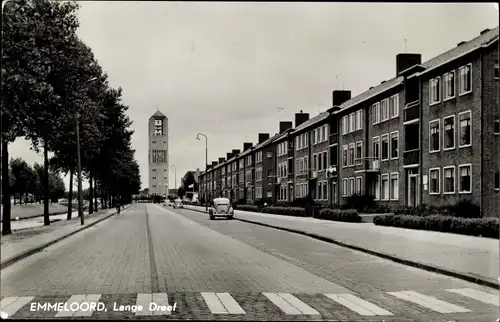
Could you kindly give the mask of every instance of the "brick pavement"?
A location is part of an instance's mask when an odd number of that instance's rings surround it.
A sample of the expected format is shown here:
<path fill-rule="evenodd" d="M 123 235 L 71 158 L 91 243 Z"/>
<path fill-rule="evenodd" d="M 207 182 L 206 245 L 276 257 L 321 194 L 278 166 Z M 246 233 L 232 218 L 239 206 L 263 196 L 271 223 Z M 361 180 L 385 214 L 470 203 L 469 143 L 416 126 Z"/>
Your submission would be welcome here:
<path fill-rule="evenodd" d="M 428 231 L 414 230 L 391 227 L 382 227 L 366 223 L 359 224 L 326 221 L 312 218 L 302 218 L 249 212 L 236 210 L 234 218 L 295 230 L 327 237 L 348 245 L 388 254 L 392 256 L 419 263 L 478 277 L 491 283 L 495 283 L 500 275 L 498 240 L 478 237 Z M 193 209 L 204 212 L 204 207 L 185 206 L 185 209 Z"/>

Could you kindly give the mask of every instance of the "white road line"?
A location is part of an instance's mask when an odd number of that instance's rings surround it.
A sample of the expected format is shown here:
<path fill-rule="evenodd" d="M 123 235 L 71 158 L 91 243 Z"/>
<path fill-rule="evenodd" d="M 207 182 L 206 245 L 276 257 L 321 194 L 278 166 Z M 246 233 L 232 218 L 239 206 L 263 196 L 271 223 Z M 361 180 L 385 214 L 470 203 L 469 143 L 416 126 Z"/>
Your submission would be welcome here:
<path fill-rule="evenodd" d="M 1 311 L 9 317 L 14 315 L 17 311 L 27 304 L 31 302 L 34 298 L 34 296 L 29 296 L 27 297 L 8 297 L 1 300 L 0 305 L 0 311 Z"/>
<path fill-rule="evenodd" d="M 83 307 L 78 311 L 73 314 L 73 316 L 80 317 L 81 317 L 88 316 L 86 317 L 92 316 L 95 308 L 94 306 L 91 310 L 91 305 L 96 305 L 100 298 L 101 298 L 101 294 L 87 294 L 84 299 L 81 303 L 85 303 L 88 304 L 88 309 L 87 307 Z"/>
<path fill-rule="evenodd" d="M 387 293 L 404 300 L 415 303 L 439 313 L 460 313 L 471 312 L 470 310 L 447 302 L 438 299 L 434 297 L 424 295 L 417 292 L 411 291 L 403 291 L 401 292 L 389 292 Z"/>
<path fill-rule="evenodd" d="M 70 317 L 74 315 L 75 313 L 76 312 L 71 310 L 72 304 L 76 304 L 75 303 L 79 304 L 83 302 L 86 296 L 85 294 L 80 294 L 82 295 L 73 295 L 65 302 L 64 306 L 65 310 L 61 311 L 58 311 L 55 317 Z"/>
<path fill-rule="evenodd" d="M 362 315 L 367 315 L 371 316 L 378 315 L 392 315 L 394 314 L 372 303 L 358 297 L 352 294 L 331 294 L 330 295 L 334 295 L 334 299 L 327 294 L 324 294 L 328 297 L 342 305 L 343 305 L 352 310 Z M 372 312 L 368 315 L 367 312 Z"/>
<path fill-rule="evenodd" d="M 500 299 L 498 293 L 497 295 L 486 292 L 473 289 L 469 288 L 464 288 L 460 289 L 447 289 L 447 291 L 455 293 L 463 296 L 468 297 L 481 302 L 494 305 L 495 306 L 500 306 Z"/>
<path fill-rule="evenodd" d="M 207 306 L 212 314 L 228 314 L 228 312 L 215 293 L 211 292 L 202 292 L 201 294 Z"/>
<path fill-rule="evenodd" d="M 168 294 L 166 293 L 153 293 L 152 296 L 152 302 L 157 305 L 156 310 L 157 311 L 154 311 L 153 315 L 171 315 L 171 311 L 168 311 L 169 304 L 168 299 Z M 155 310 L 155 308 L 152 309 Z M 166 309 L 168 310 L 163 310 Z"/>
<path fill-rule="evenodd" d="M 136 303 L 136 307 L 142 306 L 142 310 L 137 310 L 135 314 L 135 316 L 150 316 L 154 313 L 149 310 L 149 306 L 153 299 L 152 294 L 150 293 L 139 293 L 141 294 L 137 294 Z"/>
<path fill-rule="evenodd" d="M 291 294 L 287 293 L 279 293 L 278 295 L 290 304 L 306 315 L 319 315 L 320 313 L 302 301 Z"/>
<path fill-rule="evenodd" d="M 218 293 L 216 294 L 219 299 L 222 303 L 222 304 L 225 308 L 229 314 L 246 314 L 246 313 L 237 302 L 230 294 L 226 292 L 227 293 Z"/>
<path fill-rule="evenodd" d="M 285 314 L 292 315 L 303 315 L 303 313 L 289 303 L 277 294 L 275 293 L 261 293 L 266 297 L 275 305 L 282 310 Z"/>

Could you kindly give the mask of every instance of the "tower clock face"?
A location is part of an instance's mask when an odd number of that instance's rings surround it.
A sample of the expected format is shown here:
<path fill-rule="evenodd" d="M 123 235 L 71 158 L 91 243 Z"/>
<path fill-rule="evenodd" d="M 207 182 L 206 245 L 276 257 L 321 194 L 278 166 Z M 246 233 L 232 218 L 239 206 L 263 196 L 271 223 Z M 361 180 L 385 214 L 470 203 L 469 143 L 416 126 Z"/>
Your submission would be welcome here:
<path fill-rule="evenodd" d="M 161 126 L 162 124 L 162 120 L 155 120 L 155 125 L 157 126 Z"/>

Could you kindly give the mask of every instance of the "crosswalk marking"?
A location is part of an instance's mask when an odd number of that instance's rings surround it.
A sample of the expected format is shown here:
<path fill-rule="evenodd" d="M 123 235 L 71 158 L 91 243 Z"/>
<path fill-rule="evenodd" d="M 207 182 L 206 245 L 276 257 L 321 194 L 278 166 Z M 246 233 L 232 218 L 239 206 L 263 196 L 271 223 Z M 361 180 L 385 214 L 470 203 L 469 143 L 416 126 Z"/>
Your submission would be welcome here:
<path fill-rule="evenodd" d="M 225 309 L 223 305 L 218 298 L 215 293 L 209 292 L 203 292 L 201 294 L 211 313 L 214 314 L 226 314 L 228 313 L 226 309 Z"/>
<path fill-rule="evenodd" d="M 85 294 L 80 294 L 82 295 L 73 295 L 65 302 L 64 307 L 69 309 L 66 310 L 58 311 L 55 317 L 72 317 L 75 312 L 70 310 L 73 304 L 77 304 L 82 303 L 86 296 Z"/>
<path fill-rule="evenodd" d="M 229 293 L 225 292 L 226 293 L 218 293 L 216 294 L 230 315 L 231 314 L 246 314 L 245 312 L 237 302 Z"/>
<path fill-rule="evenodd" d="M 150 311 L 150 306 L 153 302 L 157 308 L 169 307 L 168 298 L 168 293 L 142 293 L 137 295 L 136 304 L 137 307 L 141 306 L 142 310 L 138 309 L 135 313 L 136 316 L 141 316 L 164 315 L 171 315 L 171 312 L 167 310 L 155 310 L 155 307 L 152 307 Z"/>
<path fill-rule="evenodd" d="M 245 312 L 236 301 L 229 293 L 223 293 L 203 292 L 201 294 L 207 306 L 212 314 L 246 314 Z"/>
<path fill-rule="evenodd" d="M 278 295 L 293 306 L 306 315 L 319 315 L 320 313 L 314 309 L 291 294 L 287 293 L 279 293 Z"/>
<path fill-rule="evenodd" d="M 153 298 L 153 303 L 159 307 L 161 309 L 154 311 L 153 315 L 171 315 L 171 311 L 168 309 L 172 309 L 174 308 L 169 308 L 168 294 L 166 293 L 153 293 L 152 300 Z M 167 308 L 166 309 L 166 310 L 163 309 Z"/>
<path fill-rule="evenodd" d="M 319 315 L 320 313 L 291 294 L 287 293 L 261 293 L 266 297 L 275 305 L 282 310 L 285 314 L 290 315 Z"/>
<path fill-rule="evenodd" d="M 7 297 L 1 300 L 0 303 L 0 310 L 5 316 L 5 313 L 7 317 L 14 315 L 17 311 L 27 304 L 31 302 L 35 297 L 33 296 L 29 296 L 25 297 Z"/>
<path fill-rule="evenodd" d="M 497 295 L 469 288 L 464 288 L 460 289 L 447 289 L 447 291 L 455 293 L 463 296 L 468 297 L 481 302 L 494 305 L 496 306 L 500 306 L 500 299 L 498 293 Z"/>
<path fill-rule="evenodd" d="M 99 300 L 101 298 L 101 294 L 87 294 L 84 299 L 81 303 L 85 303 L 89 305 L 88 307 L 82 307 L 76 312 L 74 312 L 73 316 L 78 317 L 83 317 L 88 316 L 86 317 L 92 316 L 93 313 L 95 309 L 95 307 L 90 307 L 91 304 L 96 304 Z"/>
<path fill-rule="evenodd" d="M 440 300 L 434 297 L 424 295 L 417 292 L 411 291 L 403 291 L 401 292 L 387 292 L 389 294 L 404 300 L 415 303 L 432 310 L 441 313 L 462 313 L 471 312 L 471 310 Z"/>
<path fill-rule="evenodd" d="M 394 314 L 379 307 L 374 304 L 364 300 L 352 294 L 325 294 L 325 296 L 340 304 L 357 313 L 364 316 L 390 315 Z"/>

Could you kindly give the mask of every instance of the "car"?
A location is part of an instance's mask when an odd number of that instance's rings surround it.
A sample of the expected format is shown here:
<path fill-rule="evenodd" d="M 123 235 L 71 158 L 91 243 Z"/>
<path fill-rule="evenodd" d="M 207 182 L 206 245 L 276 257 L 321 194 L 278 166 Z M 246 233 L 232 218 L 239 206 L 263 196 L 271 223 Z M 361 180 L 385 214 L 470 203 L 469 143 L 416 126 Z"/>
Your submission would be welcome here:
<path fill-rule="evenodd" d="M 228 219 L 233 219 L 234 215 L 234 210 L 232 206 L 231 201 L 227 198 L 215 198 L 212 202 L 211 206 L 209 209 L 209 216 L 210 220 L 211 220 L 215 219 L 216 215 L 218 217 L 225 217 Z"/>
<path fill-rule="evenodd" d="M 179 199 L 175 199 L 173 203 L 173 207 L 174 209 L 177 208 L 183 208 L 183 204 L 182 200 L 178 198 Z"/>

